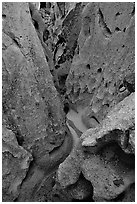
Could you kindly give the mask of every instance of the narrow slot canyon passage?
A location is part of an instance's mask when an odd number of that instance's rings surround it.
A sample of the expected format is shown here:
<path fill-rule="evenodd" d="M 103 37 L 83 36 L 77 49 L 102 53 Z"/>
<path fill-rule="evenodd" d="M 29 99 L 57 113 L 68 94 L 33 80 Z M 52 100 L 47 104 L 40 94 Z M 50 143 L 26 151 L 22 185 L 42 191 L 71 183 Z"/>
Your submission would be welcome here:
<path fill-rule="evenodd" d="M 127 202 L 135 202 L 135 2 L 2 2 L 2 202 Z"/>

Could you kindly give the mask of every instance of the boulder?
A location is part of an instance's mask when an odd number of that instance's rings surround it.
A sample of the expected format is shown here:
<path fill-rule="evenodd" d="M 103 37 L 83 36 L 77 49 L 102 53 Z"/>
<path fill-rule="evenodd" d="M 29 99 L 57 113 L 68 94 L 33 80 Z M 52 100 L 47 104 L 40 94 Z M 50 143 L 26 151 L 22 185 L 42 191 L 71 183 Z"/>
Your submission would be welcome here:
<path fill-rule="evenodd" d="M 134 132 L 135 126 L 135 94 L 133 93 L 117 104 L 108 114 L 101 125 L 95 128 L 87 130 L 81 137 L 82 142 L 82 146 L 85 146 L 90 147 L 91 151 L 94 152 L 98 151 L 99 149 L 107 143 L 115 141 L 120 145 L 124 152 L 134 154 L 135 150 L 135 136 Z"/>
<path fill-rule="evenodd" d="M 93 199 L 98 202 L 102 201 L 107 201 L 115 199 L 123 193 L 129 191 L 127 190 L 135 181 L 135 159 L 134 155 L 135 151 L 134 141 L 135 137 L 134 131 L 135 125 L 135 94 L 133 93 L 120 102 L 111 110 L 103 121 L 101 125 L 95 128 L 87 130 L 81 137 L 82 145 L 87 156 L 86 157 L 82 165 L 82 171 L 85 178 L 91 182 L 93 186 Z"/>

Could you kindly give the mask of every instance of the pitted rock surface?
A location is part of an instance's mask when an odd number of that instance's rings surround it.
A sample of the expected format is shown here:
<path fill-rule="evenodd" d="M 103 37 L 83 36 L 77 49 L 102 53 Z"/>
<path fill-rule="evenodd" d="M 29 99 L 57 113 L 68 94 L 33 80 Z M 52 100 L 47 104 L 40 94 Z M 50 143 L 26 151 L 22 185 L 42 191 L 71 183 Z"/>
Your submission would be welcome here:
<path fill-rule="evenodd" d="M 49 69 L 43 50 L 42 46 L 32 22 L 28 3 L 8 3 L 4 2 L 2 10 L 4 18 L 3 21 L 3 62 L 3 117 L 4 117 L 6 126 L 14 133 L 20 146 L 32 154 L 35 164 L 43 171 L 49 167 L 51 169 L 64 160 L 71 150 L 71 135 L 67 136 L 70 132 L 66 131 L 64 115 L 62 105 L 56 89 L 54 85 L 52 76 Z M 64 144 L 64 148 L 59 148 Z M 44 172 L 40 174 L 44 176 Z M 31 183 L 28 187 L 31 188 Z M 30 199 L 28 194 L 28 200 Z M 14 200 L 14 196 L 12 201 Z"/>
<path fill-rule="evenodd" d="M 135 136 L 134 132 L 135 126 L 135 94 L 133 93 L 115 106 L 109 113 L 106 117 L 102 124 L 99 127 L 87 130 L 81 137 L 83 147 L 84 146 L 94 147 L 91 151 L 96 152 L 102 146 L 106 143 L 108 143 L 112 141 L 116 141 L 126 153 L 134 153 L 135 143 L 134 145 Z"/>
<path fill-rule="evenodd" d="M 85 122 L 91 118 L 91 119 L 95 117 L 97 121 L 101 122 L 112 107 L 134 91 L 134 54 L 135 56 L 134 44 L 135 40 L 134 35 L 134 3 L 106 3 L 88 3 L 84 8 L 82 14 L 82 25 L 81 30 L 78 41 L 79 53 L 75 55 L 67 79 L 66 84 L 67 88 L 67 92 L 73 102 L 81 101 L 85 101 L 87 107 L 87 111 L 85 112 L 84 117 Z M 92 127 L 92 123 L 88 122 L 88 126 Z M 127 81 L 132 78 L 132 81 Z M 109 12 L 105 11 L 109 10 Z"/>
<path fill-rule="evenodd" d="M 93 186 L 93 200 L 98 202 L 103 201 L 107 201 L 111 200 L 115 198 L 124 191 L 132 184 L 134 183 L 135 175 L 135 171 L 127 168 L 121 163 L 113 157 L 113 161 L 112 162 L 112 158 L 107 160 L 108 159 L 104 159 L 102 156 L 94 155 L 90 155 L 89 158 L 85 159 L 82 166 L 82 171 L 86 179 L 90 181 Z M 108 155 L 109 153 L 109 149 L 107 153 Z"/>
<path fill-rule="evenodd" d="M 135 2 L 32 2 L 28 3 L 22 2 L 2 2 L 2 64 L 3 96 L 2 100 L 3 128 L 3 158 L 3 184 L 3 202 L 17 202 L 135 202 L 135 196 Z"/>

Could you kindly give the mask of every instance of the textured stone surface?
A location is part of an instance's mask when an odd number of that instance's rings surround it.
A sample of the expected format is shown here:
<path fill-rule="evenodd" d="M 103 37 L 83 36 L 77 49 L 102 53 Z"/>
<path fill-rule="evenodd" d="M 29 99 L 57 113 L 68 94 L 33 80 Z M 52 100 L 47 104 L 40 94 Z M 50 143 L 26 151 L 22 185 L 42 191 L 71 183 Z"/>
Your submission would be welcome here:
<path fill-rule="evenodd" d="M 119 202 L 134 202 L 135 189 L 134 185 L 135 181 L 135 113 L 134 100 L 135 84 L 135 2 L 44 2 L 20 3 L 4 2 L 2 6 L 2 22 L 3 26 L 2 39 L 2 51 L 3 111 L 3 201 L 31 202 L 73 202 L 80 201 L 96 202 L 100 201 L 105 202 L 110 201 Z M 78 113 L 79 106 L 82 110 L 80 120 L 85 129 L 91 128 L 84 133 L 81 138 L 75 137 L 74 131 L 81 136 L 80 130 L 76 125 L 76 120 L 68 121 L 66 114 L 72 110 Z M 69 130 L 66 124 L 70 125 L 73 131 Z"/>
<path fill-rule="evenodd" d="M 32 160 L 33 160 L 32 155 L 23 148 L 24 147 L 19 146 L 15 135 L 12 131 L 3 126 L 2 142 L 2 174 L 3 184 L 2 188 L 3 196 L 3 201 L 6 202 L 10 202 L 14 200 L 18 197 L 20 191 L 20 187 L 28 171 L 29 165 Z"/>
<path fill-rule="evenodd" d="M 60 164 L 57 172 L 57 180 L 60 184 L 60 186 L 64 188 L 74 183 L 78 180 L 81 170 L 81 164 L 83 161 L 83 154 L 81 149 L 82 148 L 78 146 L 74 148 L 70 154 L 65 160 L 64 162 Z"/>
<path fill-rule="evenodd" d="M 135 124 L 135 94 L 133 93 L 122 101 L 117 104 L 109 113 L 106 117 L 103 122 L 99 127 L 87 130 L 81 137 L 83 147 L 84 146 L 88 146 L 93 147 L 92 150 L 93 152 L 97 150 L 106 143 L 113 141 L 117 141 L 118 143 L 125 152 L 130 153 L 134 153 L 135 144 L 134 141 L 135 136 L 134 132 Z"/>
<path fill-rule="evenodd" d="M 18 127 L 23 138 L 23 146 L 29 149 L 34 149 L 34 146 L 38 147 L 39 145 L 43 143 L 44 147 L 52 150 L 55 143 L 61 144 L 61 138 L 64 139 L 63 133 L 64 129 L 62 117 L 61 112 L 61 104 L 57 95 L 57 93 L 52 81 L 52 77 L 49 70 L 40 42 L 37 36 L 31 21 L 27 3 L 13 3 L 9 4 L 4 2 L 3 7 L 3 12 L 6 16 L 3 22 L 3 46 L 7 46 L 3 51 L 3 82 L 4 86 L 3 91 L 3 98 L 4 110 L 6 115 L 10 115 L 14 122 Z M 49 140 L 48 134 L 52 134 Z M 35 152 L 38 156 L 36 149 L 35 148 Z M 19 12 L 15 12 L 16 9 Z"/>
<path fill-rule="evenodd" d="M 126 190 L 125 195 L 122 201 L 123 202 L 135 202 L 135 184 L 134 184 L 130 186 L 128 190 L 127 188 L 127 192 Z"/>
<path fill-rule="evenodd" d="M 85 113 L 84 118 L 88 120 L 96 118 L 97 121 L 101 122 L 112 107 L 132 92 L 134 92 L 134 41 L 135 43 L 134 34 L 134 3 L 126 3 L 88 3 L 84 8 L 82 14 L 82 25 L 81 30 L 78 41 L 79 53 L 74 56 L 66 83 L 67 88 L 67 92 L 69 96 L 73 102 L 83 101 L 87 107 L 87 111 Z M 91 127 L 93 127 L 92 122 L 87 124 Z M 109 12 L 105 12 L 109 10 Z"/>
<path fill-rule="evenodd" d="M 135 182 L 135 174 L 134 170 L 135 164 L 134 152 L 135 152 L 134 140 L 135 136 L 134 132 L 135 124 L 135 94 L 133 93 L 122 101 L 117 104 L 108 114 L 101 125 L 95 128 L 87 130 L 81 137 L 82 145 L 89 154 L 87 159 L 84 160 L 82 167 L 82 171 L 86 179 L 90 180 L 93 186 L 93 199 L 96 201 L 104 201 L 111 200 L 115 198 L 122 193 L 128 188 Z"/>
<path fill-rule="evenodd" d="M 91 183 L 85 179 L 81 174 L 79 178 L 79 179 L 75 184 L 70 186 L 70 187 L 67 188 L 68 192 L 69 192 L 73 199 L 74 202 L 74 200 L 81 201 L 79 200 L 85 201 L 83 200 L 89 197 L 92 197 L 93 188 Z"/>
<path fill-rule="evenodd" d="M 89 157 L 88 158 L 84 160 L 84 162 L 82 166 L 82 171 L 86 179 L 90 181 L 92 183 L 93 187 L 93 197 L 94 201 L 107 201 L 115 198 L 124 191 L 132 184 L 135 182 L 135 171 L 125 166 L 125 164 L 117 158 L 116 160 L 116 153 L 117 149 L 112 150 L 112 146 L 111 149 L 107 149 L 107 152 L 103 151 L 100 153 L 103 155 L 89 155 Z"/>
<path fill-rule="evenodd" d="M 3 47 L 3 56 L 2 54 L 3 66 L 3 111 L 4 125 L 14 133 L 19 145 L 27 151 L 31 152 L 33 159 L 33 161 L 37 167 L 35 172 L 34 177 L 38 174 L 41 176 L 33 182 L 33 175 L 27 178 L 28 184 L 25 190 L 31 192 L 26 198 L 28 202 L 32 193 L 30 188 L 37 187 L 42 178 L 45 176 L 44 171 L 48 173 L 60 164 L 69 153 L 71 149 L 71 136 L 67 135 L 66 130 L 63 109 L 61 102 L 53 82 L 53 78 L 51 74 L 39 39 L 36 31 L 33 25 L 29 9 L 28 3 L 8 3 L 6 2 L 2 4 L 3 26 L 3 33 L 2 37 Z M 19 182 L 21 183 L 25 176 L 25 172 Z M 10 201 L 14 201 L 14 195 L 11 199 L 7 197 Z M 7 180 L 10 178 L 5 176 Z"/>

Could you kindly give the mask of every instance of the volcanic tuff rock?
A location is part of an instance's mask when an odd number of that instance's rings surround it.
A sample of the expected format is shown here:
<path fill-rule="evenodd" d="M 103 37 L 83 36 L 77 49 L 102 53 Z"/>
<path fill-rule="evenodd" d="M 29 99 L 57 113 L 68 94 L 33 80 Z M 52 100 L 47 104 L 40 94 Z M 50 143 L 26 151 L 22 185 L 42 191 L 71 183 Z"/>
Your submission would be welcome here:
<path fill-rule="evenodd" d="M 84 8 L 82 12 L 82 24 L 77 46 L 78 50 L 75 54 L 66 80 L 67 92 L 69 98 L 73 103 L 82 104 L 86 107 L 85 112 L 82 116 L 83 123 L 89 128 L 93 128 L 86 131 L 81 138 L 83 149 L 85 152 L 85 160 L 81 164 L 82 171 L 86 179 L 92 182 L 93 188 L 93 199 L 97 201 L 112 200 L 121 195 L 134 181 L 134 173 L 135 129 L 135 112 L 134 103 L 135 81 L 134 56 L 135 52 L 134 47 L 134 26 L 134 3 L 88 3 Z M 112 150 L 108 149 L 101 158 L 100 152 L 105 150 L 106 145 L 111 147 L 111 143 L 116 147 Z M 73 169 L 69 170 L 69 172 L 75 172 L 76 168 L 71 166 Z M 69 181 L 74 177 L 66 171 L 66 174 L 71 177 Z M 69 161 L 68 166 L 72 163 Z M 61 172 L 60 167 L 58 172 Z M 62 185 L 62 180 L 59 181 Z"/>
<path fill-rule="evenodd" d="M 78 146 L 74 148 L 70 154 L 63 163 L 60 164 L 57 172 L 57 180 L 60 184 L 61 187 L 64 188 L 70 185 L 75 183 L 78 179 L 81 172 L 81 164 L 83 161 L 83 153 L 81 149 L 81 145 L 78 145 Z"/>
<path fill-rule="evenodd" d="M 116 141 L 120 146 L 123 150 L 124 152 L 129 153 L 135 153 L 135 136 L 134 132 L 135 126 L 135 94 L 133 93 L 117 104 L 108 114 L 101 125 L 96 128 L 90 129 L 85 132 L 81 137 L 82 142 L 82 146 L 85 146 L 92 147 L 91 150 L 93 152 L 99 151 L 97 150 L 106 143 L 113 141 Z"/>
<path fill-rule="evenodd" d="M 2 52 L 3 109 L 3 201 L 24 201 L 63 202 L 88 201 L 108 201 L 133 202 L 135 193 L 135 155 L 135 80 L 135 3 L 131 2 L 70 2 L 35 2 L 30 3 L 20 2 L 3 2 L 2 7 Z M 78 120 L 87 131 L 79 138 L 81 134 L 79 128 Z M 69 125 L 79 136 L 72 139 Z M 79 117 L 77 121 L 70 119 L 74 115 Z M 69 112 L 70 117 L 66 119 Z"/>
<path fill-rule="evenodd" d="M 74 102 L 80 101 L 84 103 L 87 110 L 83 116 L 84 120 L 83 120 L 89 128 L 94 126 L 94 122 L 99 123 L 104 119 L 106 115 L 113 106 L 122 100 L 131 93 L 135 91 L 134 86 L 135 82 L 134 73 L 135 73 L 134 66 L 134 57 L 135 53 L 134 46 L 135 39 L 134 37 L 135 33 L 134 30 L 135 26 L 134 9 L 134 3 L 92 3 L 87 4 L 84 8 L 82 12 L 82 24 L 77 46 L 79 51 L 75 53 L 66 82 L 67 89 L 70 99 Z M 92 122 L 88 121 L 91 119 L 95 121 Z"/>
<path fill-rule="evenodd" d="M 86 158 L 82 166 L 82 170 L 83 174 L 87 180 L 89 180 L 93 186 L 93 200 L 98 202 L 103 201 L 109 201 L 117 197 L 127 189 L 132 184 L 135 182 L 135 171 L 130 169 L 131 168 L 126 168 L 126 167 L 120 160 L 115 158 L 116 153 L 114 153 L 118 150 L 114 150 L 114 152 L 111 150 L 111 155 L 113 153 L 115 154 L 108 159 L 104 158 L 104 155 L 91 155 Z M 109 149 L 106 154 L 110 154 L 110 150 Z"/>
<path fill-rule="evenodd" d="M 26 176 L 30 163 L 33 159 L 31 154 L 24 149 L 23 147 L 19 146 L 15 135 L 12 131 L 6 128 L 4 124 L 3 126 L 2 143 L 2 162 L 3 160 L 2 166 L 3 186 L 2 185 L 3 191 L 3 201 L 6 202 L 10 202 L 14 200 L 18 197 L 19 193 L 18 189 L 19 189 L 23 181 Z"/>
<path fill-rule="evenodd" d="M 53 82 L 52 78 L 40 41 L 34 28 L 30 14 L 28 3 L 2 3 L 3 31 L 2 29 L 3 54 L 2 58 L 3 62 L 3 111 L 4 125 L 14 133 L 21 150 L 24 149 L 27 156 L 27 151 L 32 154 L 34 163 L 40 168 L 43 169 L 52 168 L 54 163 L 58 162 L 56 155 L 59 149 L 59 160 L 63 161 L 63 160 L 70 151 L 71 147 L 68 150 L 66 144 L 64 152 L 60 153 L 60 147 L 66 139 L 68 144 L 68 146 L 71 142 L 71 138 L 67 136 L 66 138 L 66 130 L 63 110 L 61 102 Z M 12 195 L 12 190 L 7 191 L 7 184 L 5 189 L 7 192 L 7 200 L 13 201 L 16 197 Z M 20 180 L 15 181 L 20 183 L 16 185 L 19 185 L 26 174 L 27 167 L 24 166 L 26 169 Z M 4 175 L 4 179 L 9 179 L 9 177 Z M 54 155 L 54 148 L 58 148 Z M 19 195 L 19 188 L 15 192 Z M 13 158 L 13 163 L 17 161 Z M 19 168 L 15 166 L 15 171 Z M 14 144 L 13 149 L 14 151 Z"/>
<path fill-rule="evenodd" d="M 101 125 L 95 128 L 88 129 L 85 133 L 83 133 L 80 139 L 82 143 L 82 149 L 80 148 L 81 154 L 73 154 L 79 150 L 78 146 L 76 147 L 74 152 L 69 155 L 69 157 L 59 166 L 57 175 L 58 181 L 63 188 L 75 183 L 79 181 L 79 176 L 82 171 L 85 178 L 90 181 L 93 186 L 93 201 L 107 201 L 112 200 L 116 198 L 128 189 L 135 181 L 135 172 L 134 170 L 135 166 L 134 149 L 135 145 L 134 141 L 135 135 L 134 136 L 135 108 L 135 100 L 134 93 L 132 93 L 122 101 L 117 104 L 109 113 L 106 117 Z M 72 154 L 73 156 L 73 161 L 72 158 Z"/>
<path fill-rule="evenodd" d="M 87 180 L 91 181 L 94 191 L 93 199 L 96 201 L 100 201 L 111 200 L 115 198 L 129 187 L 135 182 L 135 170 L 134 172 L 135 163 L 134 165 L 135 160 L 134 156 L 135 150 L 135 136 L 134 132 L 135 126 L 135 94 L 133 93 L 117 104 L 108 114 L 101 125 L 95 128 L 87 130 L 81 137 L 82 142 L 82 146 L 85 147 L 85 151 L 89 153 L 88 158 L 87 157 L 82 165 L 82 171 L 84 175 Z"/>

